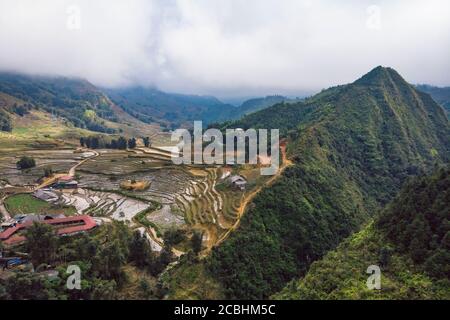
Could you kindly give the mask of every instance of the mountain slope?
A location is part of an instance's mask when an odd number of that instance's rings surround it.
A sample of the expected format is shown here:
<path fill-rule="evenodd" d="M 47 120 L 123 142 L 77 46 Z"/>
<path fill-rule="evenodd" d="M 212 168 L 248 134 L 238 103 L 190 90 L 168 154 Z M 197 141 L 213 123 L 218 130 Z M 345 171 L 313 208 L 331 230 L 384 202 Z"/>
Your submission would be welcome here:
<path fill-rule="evenodd" d="M 262 98 L 251 99 L 243 102 L 241 106 L 237 107 L 222 102 L 215 97 L 209 96 L 186 95 L 170 93 L 166 93 L 156 89 L 139 87 L 132 88 L 110 89 L 104 89 L 115 103 L 120 106 L 131 115 L 145 122 L 157 122 L 168 128 L 174 129 L 180 126 L 185 126 L 189 127 L 193 125 L 193 121 L 201 120 L 206 125 L 210 124 L 215 126 L 219 122 L 238 119 L 245 115 L 264 109 L 278 103 L 285 102 L 293 102 L 298 101 L 281 96 L 269 96 Z"/>
<path fill-rule="evenodd" d="M 450 87 L 438 87 L 427 85 L 418 85 L 417 88 L 419 90 L 429 94 L 433 97 L 433 99 L 442 105 L 446 110 L 449 117 L 450 117 Z"/>
<path fill-rule="evenodd" d="M 56 139 L 78 139 L 81 135 L 101 133 L 119 134 L 131 137 L 151 136 L 154 143 L 162 142 L 166 143 L 169 139 L 166 134 L 162 134 L 159 125 L 147 124 L 133 117 L 116 105 L 99 89 L 85 80 L 59 77 L 51 77 L 29 76 L 20 74 L 0 73 L 0 135 L 3 145 L 8 144 L 12 145 L 16 142 L 32 145 L 35 140 L 45 140 L 50 143 Z M 33 127 L 33 131 L 25 130 Z"/>
<path fill-rule="evenodd" d="M 118 122 L 117 117 L 111 107 L 111 103 L 105 95 L 94 86 L 85 80 L 57 77 L 51 77 L 29 76 L 18 74 L 4 73 L 0 73 L 0 92 L 7 94 L 52 114 L 54 116 L 63 118 L 70 122 L 77 127 L 100 132 L 113 133 L 114 131 L 105 124 L 105 121 Z"/>
<path fill-rule="evenodd" d="M 147 123 L 156 121 L 166 125 L 167 127 L 176 128 L 183 125 L 192 126 L 192 121 L 201 120 L 206 124 L 216 121 L 222 121 L 227 119 L 227 115 L 237 108 L 223 103 L 214 97 L 206 96 L 202 96 L 175 94 L 166 93 L 152 88 L 135 87 L 133 88 L 111 89 L 106 89 L 106 91 L 113 101 L 133 116 Z"/>
<path fill-rule="evenodd" d="M 295 162 L 274 185 L 265 189 L 255 198 L 253 207 L 242 218 L 240 228 L 223 244 L 214 250 L 211 259 L 211 271 L 223 285 L 229 298 L 265 298 L 282 289 L 290 279 L 306 272 L 310 264 L 338 245 L 340 241 L 356 230 L 374 214 L 378 208 L 391 200 L 407 177 L 428 170 L 437 162 L 447 162 L 450 156 L 450 127 L 442 108 L 433 101 L 430 96 L 416 90 L 390 68 L 377 67 L 362 78 L 351 84 L 328 89 L 302 103 L 275 106 L 248 116 L 229 126 L 238 126 L 244 122 L 249 126 L 253 126 L 249 119 L 258 119 L 257 126 L 269 128 L 277 128 L 281 116 L 277 109 L 290 111 L 298 117 L 285 116 L 282 131 L 289 137 L 288 154 Z"/>
<path fill-rule="evenodd" d="M 241 106 L 239 107 L 239 111 L 237 115 L 232 116 L 230 119 L 238 119 L 244 116 L 264 109 L 283 102 L 290 102 L 290 103 L 298 101 L 298 99 L 296 100 L 290 99 L 286 97 L 277 95 L 269 96 L 262 98 L 257 98 L 248 100 L 243 102 Z"/>
<path fill-rule="evenodd" d="M 292 282 L 280 293 L 274 296 L 275 299 L 450 299 L 450 224 L 450 168 L 439 170 L 432 175 L 418 178 L 406 184 L 399 194 L 376 219 L 375 223 L 371 223 L 360 232 L 345 240 L 336 250 L 329 253 L 321 260 L 314 263 L 304 278 Z M 372 265 L 380 266 L 382 274 L 381 290 L 369 290 L 366 285 L 367 278 L 366 269 Z"/>

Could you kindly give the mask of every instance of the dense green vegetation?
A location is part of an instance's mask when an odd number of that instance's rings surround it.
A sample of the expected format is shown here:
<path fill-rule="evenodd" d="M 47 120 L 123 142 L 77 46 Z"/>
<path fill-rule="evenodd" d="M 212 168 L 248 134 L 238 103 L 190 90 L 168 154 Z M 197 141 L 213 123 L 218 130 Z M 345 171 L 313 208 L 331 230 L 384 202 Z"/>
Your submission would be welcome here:
<path fill-rule="evenodd" d="M 2 108 L 0 108 L 0 131 L 2 131 L 11 132 L 13 127 L 11 117 L 9 113 L 5 110 Z"/>
<path fill-rule="evenodd" d="M 0 73 L 0 91 L 16 98 L 23 100 L 29 105 L 45 110 L 55 116 L 63 118 L 70 122 L 77 127 L 99 132 L 114 133 L 113 129 L 107 127 L 104 120 L 117 121 L 116 117 L 106 96 L 90 83 L 79 79 L 57 78 L 36 77 L 7 73 Z M 21 110 L 25 107 L 20 106 L 15 112 L 19 114 L 27 109 Z M 0 115 L 0 119 L 5 119 L 5 117 Z M 1 124 L 6 120 L 0 120 Z"/>
<path fill-rule="evenodd" d="M 223 103 L 214 97 L 189 95 L 173 94 L 167 93 L 151 88 L 136 87 L 136 88 L 106 90 L 108 94 L 114 102 L 120 106 L 131 115 L 146 123 L 159 122 L 173 129 L 177 128 L 181 125 L 191 123 L 196 120 L 201 120 L 207 123 L 220 120 L 225 120 L 228 113 L 236 108 L 230 105 Z"/>
<path fill-rule="evenodd" d="M 11 132 L 13 127 L 11 115 L 15 114 L 21 117 L 29 113 L 29 112 L 33 107 L 33 105 L 26 103 L 20 105 L 16 103 L 10 106 L 0 99 L 0 131 Z"/>
<path fill-rule="evenodd" d="M 435 101 L 436 101 L 442 105 L 446 110 L 449 118 L 450 118 L 450 87 L 438 87 L 427 85 L 418 85 L 417 88 L 418 89 L 431 95 Z"/>
<path fill-rule="evenodd" d="M 416 265 L 423 266 L 424 271 L 430 276 L 437 279 L 446 278 L 450 280 L 450 176 L 450 169 L 441 170 L 429 177 L 421 177 L 407 184 L 399 195 L 382 214 L 376 225 L 396 247 L 399 253 L 408 255 Z"/>
<path fill-rule="evenodd" d="M 132 149 L 136 147 L 136 139 L 132 138 L 127 140 L 126 138 L 121 136 L 116 139 L 109 136 L 101 135 L 96 136 L 80 137 L 80 146 L 95 149 L 118 149 L 123 150 L 127 149 L 127 147 Z"/>
<path fill-rule="evenodd" d="M 36 273 L 16 271 L 12 276 L 0 280 L 0 299 L 112 299 L 117 298 L 118 293 L 129 281 L 125 266 L 132 264 L 149 275 L 158 275 L 173 259 L 170 248 L 165 248 L 159 256 L 152 252 L 146 239 L 138 232 L 133 233 L 125 224 L 117 222 L 100 226 L 96 231 L 69 237 L 57 237 L 53 228 L 47 225 L 36 223 L 26 231 L 27 243 L 18 250 L 28 253 L 31 261 L 36 269 Z M 66 272 L 68 265 L 78 265 L 81 270 L 81 290 L 69 290 L 66 286 L 66 281 L 70 274 Z M 162 298 L 162 293 L 156 287 L 150 297 L 157 298 Z M 48 267 L 52 270 L 59 271 L 57 275 L 50 277 L 44 272 Z M 149 298 L 148 291 L 145 297 L 139 298 Z M 6 254 L 14 254 L 14 252 L 6 252 Z"/>
<path fill-rule="evenodd" d="M 293 277 L 305 274 L 311 263 L 338 245 L 340 241 L 356 230 L 376 212 L 378 208 L 389 202 L 407 178 L 429 170 L 435 163 L 448 162 L 450 154 L 450 127 L 444 112 L 428 95 L 417 91 L 392 69 L 379 67 L 352 84 L 328 89 L 302 103 L 290 105 L 281 104 L 248 116 L 242 120 L 229 126 L 278 128 L 289 138 L 288 153 L 296 164 L 286 170 L 278 181 L 257 196 L 251 209 L 244 215 L 239 229 L 223 244 L 214 250 L 210 262 L 210 270 L 223 285 L 229 298 L 265 298 L 278 291 Z"/>
<path fill-rule="evenodd" d="M 450 247 L 449 243 L 450 227 L 450 169 L 440 169 L 430 176 L 423 176 L 408 182 L 396 198 L 375 218 L 375 222 L 368 225 L 360 232 L 345 240 L 336 250 L 329 253 L 321 260 L 314 263 L 305 277 L 300 280 L 291 282 L 281 293 L 274 295 L 275 299 L 450 299 Z M 381 290 L 369 290 L 366 285 L 368 275 L 366 271 L 369 265 L 379 265 L 382 273 Z"/>

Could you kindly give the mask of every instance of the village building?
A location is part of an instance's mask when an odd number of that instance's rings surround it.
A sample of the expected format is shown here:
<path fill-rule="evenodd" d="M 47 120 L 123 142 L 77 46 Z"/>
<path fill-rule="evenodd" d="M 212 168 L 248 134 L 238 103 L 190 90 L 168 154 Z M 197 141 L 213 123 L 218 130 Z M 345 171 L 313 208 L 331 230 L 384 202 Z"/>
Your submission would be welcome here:
<path fill-rule="evenodd" d="M 50 225 L 56 229 L 56 233 L 61 236 L 71 235 L 91 230 L 97 226 L 97 224 L 93 218 L 84 214 L 83 216 L 79 216 L 49 219 L 40 220 L 40 222 Z M 0 233 L 0 241 L 2 241 L 4 245 L 16 245 L 24 242 L 26 239 L 22 231 L 28 228 L 33 225 L 33 221 L 28 221 L 26 222 L 17 224 L 13 227 L 7 229 Z"/>
<path fill-rule="evenodd" d="M 52 189 L 77 189 L 78 187 L 78 182 L 74 180 L 72 176 L 63 176 L 59 178 L 58 178 L 57 182 L 53 183 L 50 187 Z"/>
<path fill-rule="evenodd" d="M 242 191 L 245 191 L 246 189 L 247 182 L 246 179 L 241 176 L 237 175 L 236 175 L 229 177 L 229 180 L 233 187 Z"/>
<path fill-rule="evenodd" d="M 50 190 L 48 189 L 37 189 L 33 194 L 33 196 L 41 200 L 43 200 L 49 202 L 53 202 L 58 200 L 58 195 Z"/>

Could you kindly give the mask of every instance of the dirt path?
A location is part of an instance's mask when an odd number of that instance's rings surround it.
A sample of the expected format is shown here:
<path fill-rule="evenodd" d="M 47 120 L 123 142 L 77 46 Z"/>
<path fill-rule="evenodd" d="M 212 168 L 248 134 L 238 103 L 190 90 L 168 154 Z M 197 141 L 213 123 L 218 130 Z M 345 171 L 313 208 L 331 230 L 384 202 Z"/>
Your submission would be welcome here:
<path fill-rule="evenodd" d="M 269 186 L 283 173 L 285 169 L 293 164 L 292 161 L 287 158 L 286 153 L 286 144 L 282 143 L 280 146 L 282 157 L 282 164 L 277 173 L 270 178 L 265 184 L 252 191 L 251 193 L 247 195 L 241 203 L 237 213 L 238 213 L 238 217 L 234 225 L 223 235 L 219 239 L 211 248 L 205 249 L 207 254 L 213 247 L 218 246 L 226 240 L 230 235 L 234 231 L 240 226 L 241 219 L 245 212 L 248 205 L 263 188 Z"/>
<path fill-rule="evenodd" d="M 76 169 L 83 164 L 88 161 L 94 158 L 99 156 L 98 152 L 93 150 L 91 151 L 92 150 L 88 151 L 94 153 L 94 155 L 85 159 L 82 160 L 72 167 L 70 168 L 68 173 L 66 174 L 56 174 L 54 175 L 50 178 L 46 180 L 35 188 L 35 190 L 41 189 L 46 187 L 54 183 L 60 178 L 64 176 L 69 176 L 74 177 L 76 173 Z"/>
<path fill-rule="evenodd" d="M 151 238 L 154 241 L 159 245 L 162 247 L 164 247 L 164 241 L 157 235 L 155 230 L 153 228 L 149 227 L 147 228 L 148 234 Z M 172 251 L 175 256 L 179 257 L 184 254 L 186 253 L 174 248 L 172 248 Z"/>
<path fill-rule="evenodd" d="M 99 156 L 99 153 L 97 151 L 93 150 L 91 151 L 87 151 L 94 153 L 94 155 L 87 158 L 81 161 L 71 168 L 70 169 L 68 175 L 72 177 L 74 177 L 76 172 L 76 169 L 83 164 L 88 161 Z"/>
<path fill-rule="evenodd" d="M 167 151 L 161 150 L 156 148 L 148 147 L 137 147 L 137 148 L 130 150 L 129 151 L 142 154 L 146 154 L 152 158 L 159 160 L 167 161 L 171 161 L 171 153 Z"/>

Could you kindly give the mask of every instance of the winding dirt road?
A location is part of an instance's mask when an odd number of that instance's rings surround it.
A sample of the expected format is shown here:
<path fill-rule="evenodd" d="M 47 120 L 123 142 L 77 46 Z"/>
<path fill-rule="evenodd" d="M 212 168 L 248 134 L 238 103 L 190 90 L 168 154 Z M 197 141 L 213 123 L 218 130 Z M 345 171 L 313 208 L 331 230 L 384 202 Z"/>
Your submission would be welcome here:
<path fill-rule="evenodd" d="M 33 190 L 36 190 L 41 189 L 46 187 L 54 183 L 60 178 L 64 176 L 67 176 L 74 177 L 76 173 L 76 169 L 83 164 L 88 161 L 99 156 L 98 152 L 94 150 L 90 150 L 86 152 L 94 153 L 93 154 L 93 156 L 88 157 L 82 160 L 72 167 L 70 168 L 68 173 L 64 174 L 56 174 L 39 185 Z"/>
<path fill-rule="evenodd" d="M 282 143 L 280 146 L 282 157 L 282 164 L 280 168 L 277 173 L 270 178 L 265 184 L 252 191 L 251 193 L 247 195 L 241 203 L 237 213 L 238 213 L 238 217 L 234 225 L 223 235 L 219 239 L 211 248 L 207 248 L 204 253 L 207 253 L 214 247 L 218 246 L 226 240 L 230 235 L 234 231 L 240 226 L 241 219 L 244 214 L 246 210 L 248 205 L 262 189 L 274 183 L 276 179 L 278 179 L 287 167 L 291 166 L 293 164 L 292 161 L 287 158 L 286 153 L 286 143 Z"/>

